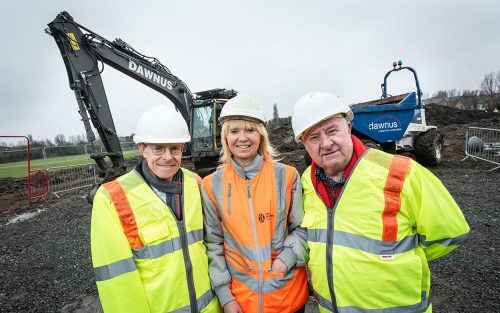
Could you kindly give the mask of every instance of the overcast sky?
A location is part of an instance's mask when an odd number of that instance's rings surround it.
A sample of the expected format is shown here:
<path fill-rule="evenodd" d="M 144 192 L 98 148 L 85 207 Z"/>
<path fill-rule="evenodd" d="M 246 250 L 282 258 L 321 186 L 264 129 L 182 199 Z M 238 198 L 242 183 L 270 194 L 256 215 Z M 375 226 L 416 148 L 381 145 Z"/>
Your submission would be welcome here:
<path fill-rule="evenodd" d="M 293 105 L 304 93 L 314 90 L 328 91 L 336 94 L 348 104 L 380 98 L 380 85 L 393 60 L 402 59 L 404 64 L 416 68 L 423 93 L 430 94 L 442 89 L 478 89 L 486 73 L 500 70 L 500 1 L 462 0 L 388 1 L 319 1 L 274 1 L 270 0 L 234 1 L 185 0 L 139 1 L 124 0 L 118 1 L 96 0 L 76 1 L 2 1 L 0 5 L 1 70 L 0 83 L 1 97 L 0 136 L 30 134 L 36 139 L 48 138 L 52 140 L 56 134 L 75 135 L 85 133 L 73 92 L 69 87 L 64 63 L 53 38 L 45 34 L 44 30 L 60 11 L 68 11 L 78 23 L 111 40 L 121 38 L 141 53 L 157 58 L 189 86 L 192 92 L 215 88 L 230 88 L 259 98 L 265 106 L 267 116 L 272 117 L 273 103 L 277 103 L 280 116 L 291 116 Z M 120 135 L 129 135 L 134 132 L 136 120 L 147 107 L 160 104 L 172 105 L 166 98 L 106 65 L 103 80 L 117 130 Z M 389 93 L 396 94 L 414 90 L 414 82 L 410 73 L 399 72 L 389 78 Z"/>

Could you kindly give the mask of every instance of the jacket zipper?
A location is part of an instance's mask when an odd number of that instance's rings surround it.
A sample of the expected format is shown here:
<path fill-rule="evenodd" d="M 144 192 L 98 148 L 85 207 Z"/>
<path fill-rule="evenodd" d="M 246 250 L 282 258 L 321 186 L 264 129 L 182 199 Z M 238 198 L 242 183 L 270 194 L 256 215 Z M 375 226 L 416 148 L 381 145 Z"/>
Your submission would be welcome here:
<path fill-rule="evenodd" d="M 333 223 L 334 225 L 333 218 L 334 213 L 333 209 L 327 209 L 327 231 L 326 254 L 327 279 L 328 282 L 329 290 L 332 304 L 333 312 L 338 313 L 338 311 L 336 303 L 336 299 L 334 290 L 333 275 L 333 239 L 334 235 L 333 228 Z"/>
<path fill-rule="evenodd" d="M 340 189 L 336 188 L 333 191 L 333 200 L 332 207 L 327 209 L 327 229 L 326 256 L 327 278 L 333 311 L 335 313 L 339 313 L 336 302 L 336 298 L 334 289 L 333 274 L 333 251 L 334 229 L 334 215 L 340 196 L 345 188 L 350 178 L 350 174 L 345 180 Z M 359 157 L 351 171 L 351 174 L 357 166 L 360 161 L 366 154 L 368 150 Z M 318 198 L 322 199 L 315 187 L 314 189 Z"/>
<path fill-rule="evenodd" d="M 183 202 L 184 190 L 182 190 L 182 194 L 179 198 L 179 204 L 181 208 L 182 212 L 183 219 L 180 221 L 176 219 L 177 226 L 179 231 L 179 235 L 182 249 L 186 273 L 187 282 L 190 301 L 190 308 L 192 313 L 197 313 L 198 311 L 196 293 L 193 276 L 192 265 L 189 253 L 189 250 L 184 217 L 185 217 Z"/>
<path fill-rule="evenodd" d="M 184 187 L 182 184 L 182 192 L 178 199 L 179 201 L 178 205 L 179 205 L 181 210 L 183 219 L 179 221 L 171 208 L 166 204 L 166 200 L 162 199 L 157 193 L 153 191 L 164 204 L 170 209 L 168 210 L 173 216 L 177 226 L 179 233 L 183 255 L 186 272 L 186 274 L 190 303 L 191 313 L 198 313 L 196 293 L 194 283 L 192 269 L 192 265 L 191 260 L 189 254 L 189 250 L 186 231 L 184 221 L 184 210 L 183 203 Z M 147 184 L 146 180 L 141 177 L 146 182 Z"/>
<path fill-rule="evenodd" d="M 344 182 L 342 189 L 334 188 L 333 192 L 332 207 L 327 209 L 327 231 L 326 254 L 326 260 L 327 280 L 332 304 L 333 312 L 338 313 L 338 310 L 336 302 L 336 298 L 334 289 L 333 274 L 333 250 L 334 228 L 334 214 L 340 193 L 341 193 L 345 186 L 346 182 Z M 321 196 L 316 192 L 317 196 L 321 199 Z"/>
<path fill-rule="evenodd" d="M 259 313 L 262 313 L 262 304 L 263 282 L 262 273 L 261 258 L 258 245 L 258 239 L 255 221 L 255 217 L 251 194 L 250 181 L 248 178 L 246 178 L 247 192 L 250 213 L 252 225 L 254 241 L 255 245 L 255 253 L 257 258 L 258 274 L 258 303 Z"/>
<path fill-rule="evenodd" d="M 191 312 L 194 313 L 198 312 L 194 282 L 193 280 L 192 265 L 189 254 L 188 248 L 188 244 L 185 226 L 184 221 L 177 221 L 177 224 L 179 231 L 182 249 L 186 271 L 187 282 L 189 294 L 190 302 Z"/>

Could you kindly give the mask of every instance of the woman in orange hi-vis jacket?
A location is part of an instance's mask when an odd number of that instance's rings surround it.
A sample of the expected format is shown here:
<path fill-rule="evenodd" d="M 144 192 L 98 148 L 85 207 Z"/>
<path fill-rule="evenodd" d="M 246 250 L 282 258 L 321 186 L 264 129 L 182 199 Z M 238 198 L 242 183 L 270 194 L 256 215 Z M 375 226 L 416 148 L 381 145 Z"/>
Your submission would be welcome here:
<path fill-rule="evenodd" d="M 305 265 L 308 255 L 305 230 L 300 227 L 303 216 L 302 197 L 299 174 L 296 169 L 272 160 L 276 154 L 270 144 L 264 124 L 265 118 L 262 107 L 258 101 L 252 97 L 240 95 L 228 101 L 223 108 L 220 117 L 222 124 L 221 140 L 223 149 L 221 159 L 222 164 L 218 170 L 204 179 L 202 185 L 202 194 L 205 228 L 205 243 L 209 260 L 209 272 L 212 286 L 225 312 L 278 312 L 282 313 L 295 312 L 302 312 L 308 299 L 308 292 Z"/>

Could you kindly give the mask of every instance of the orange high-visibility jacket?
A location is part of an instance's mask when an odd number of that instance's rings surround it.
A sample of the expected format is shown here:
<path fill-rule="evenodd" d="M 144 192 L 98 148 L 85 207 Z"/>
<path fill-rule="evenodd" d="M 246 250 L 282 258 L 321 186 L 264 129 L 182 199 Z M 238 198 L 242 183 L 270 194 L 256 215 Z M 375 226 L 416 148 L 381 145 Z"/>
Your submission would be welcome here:
<path fill-rule="evenodd" d="M 209 272 L 212 285 L 222 305 L 236 299 L 245 312 L 293 312 L 301 308 L 308 300 L 307 280 L 304 265 L 307 260 L 307 247 L 305 230 L 299 227 L 303 217 L 302 196 L 299 174 L 295 168 L 279 163 L 265 161 L 259 154 L 247 167 L 241 168 L 234 161 L 220 168 L 214 173 L 203 180 L 202 195 L 205 223 L 205 243 L 209 260 Z M 280 258 L 288 267 L 288 273 L 276 273 L 271 271 L 272 260 Z"/>

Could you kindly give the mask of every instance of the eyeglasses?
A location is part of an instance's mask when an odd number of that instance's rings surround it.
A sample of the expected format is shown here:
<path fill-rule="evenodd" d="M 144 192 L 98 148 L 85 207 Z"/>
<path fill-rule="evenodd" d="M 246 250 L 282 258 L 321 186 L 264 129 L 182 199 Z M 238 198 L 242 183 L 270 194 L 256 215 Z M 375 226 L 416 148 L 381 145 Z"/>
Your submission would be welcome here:
<path fill-rule="evenodd" d="M 181 144 L 168 144 L 164 145 L 156 144 L 145 144 L 146 147 L 150 148 L 150 149 L 154 155 L 159 156 L 163 155 L 166 151 L 167 150 L 169 150 L 170 154 L 175 156 L 183 154 L 182 153 L 183 149 L 183 145 Z"/>

